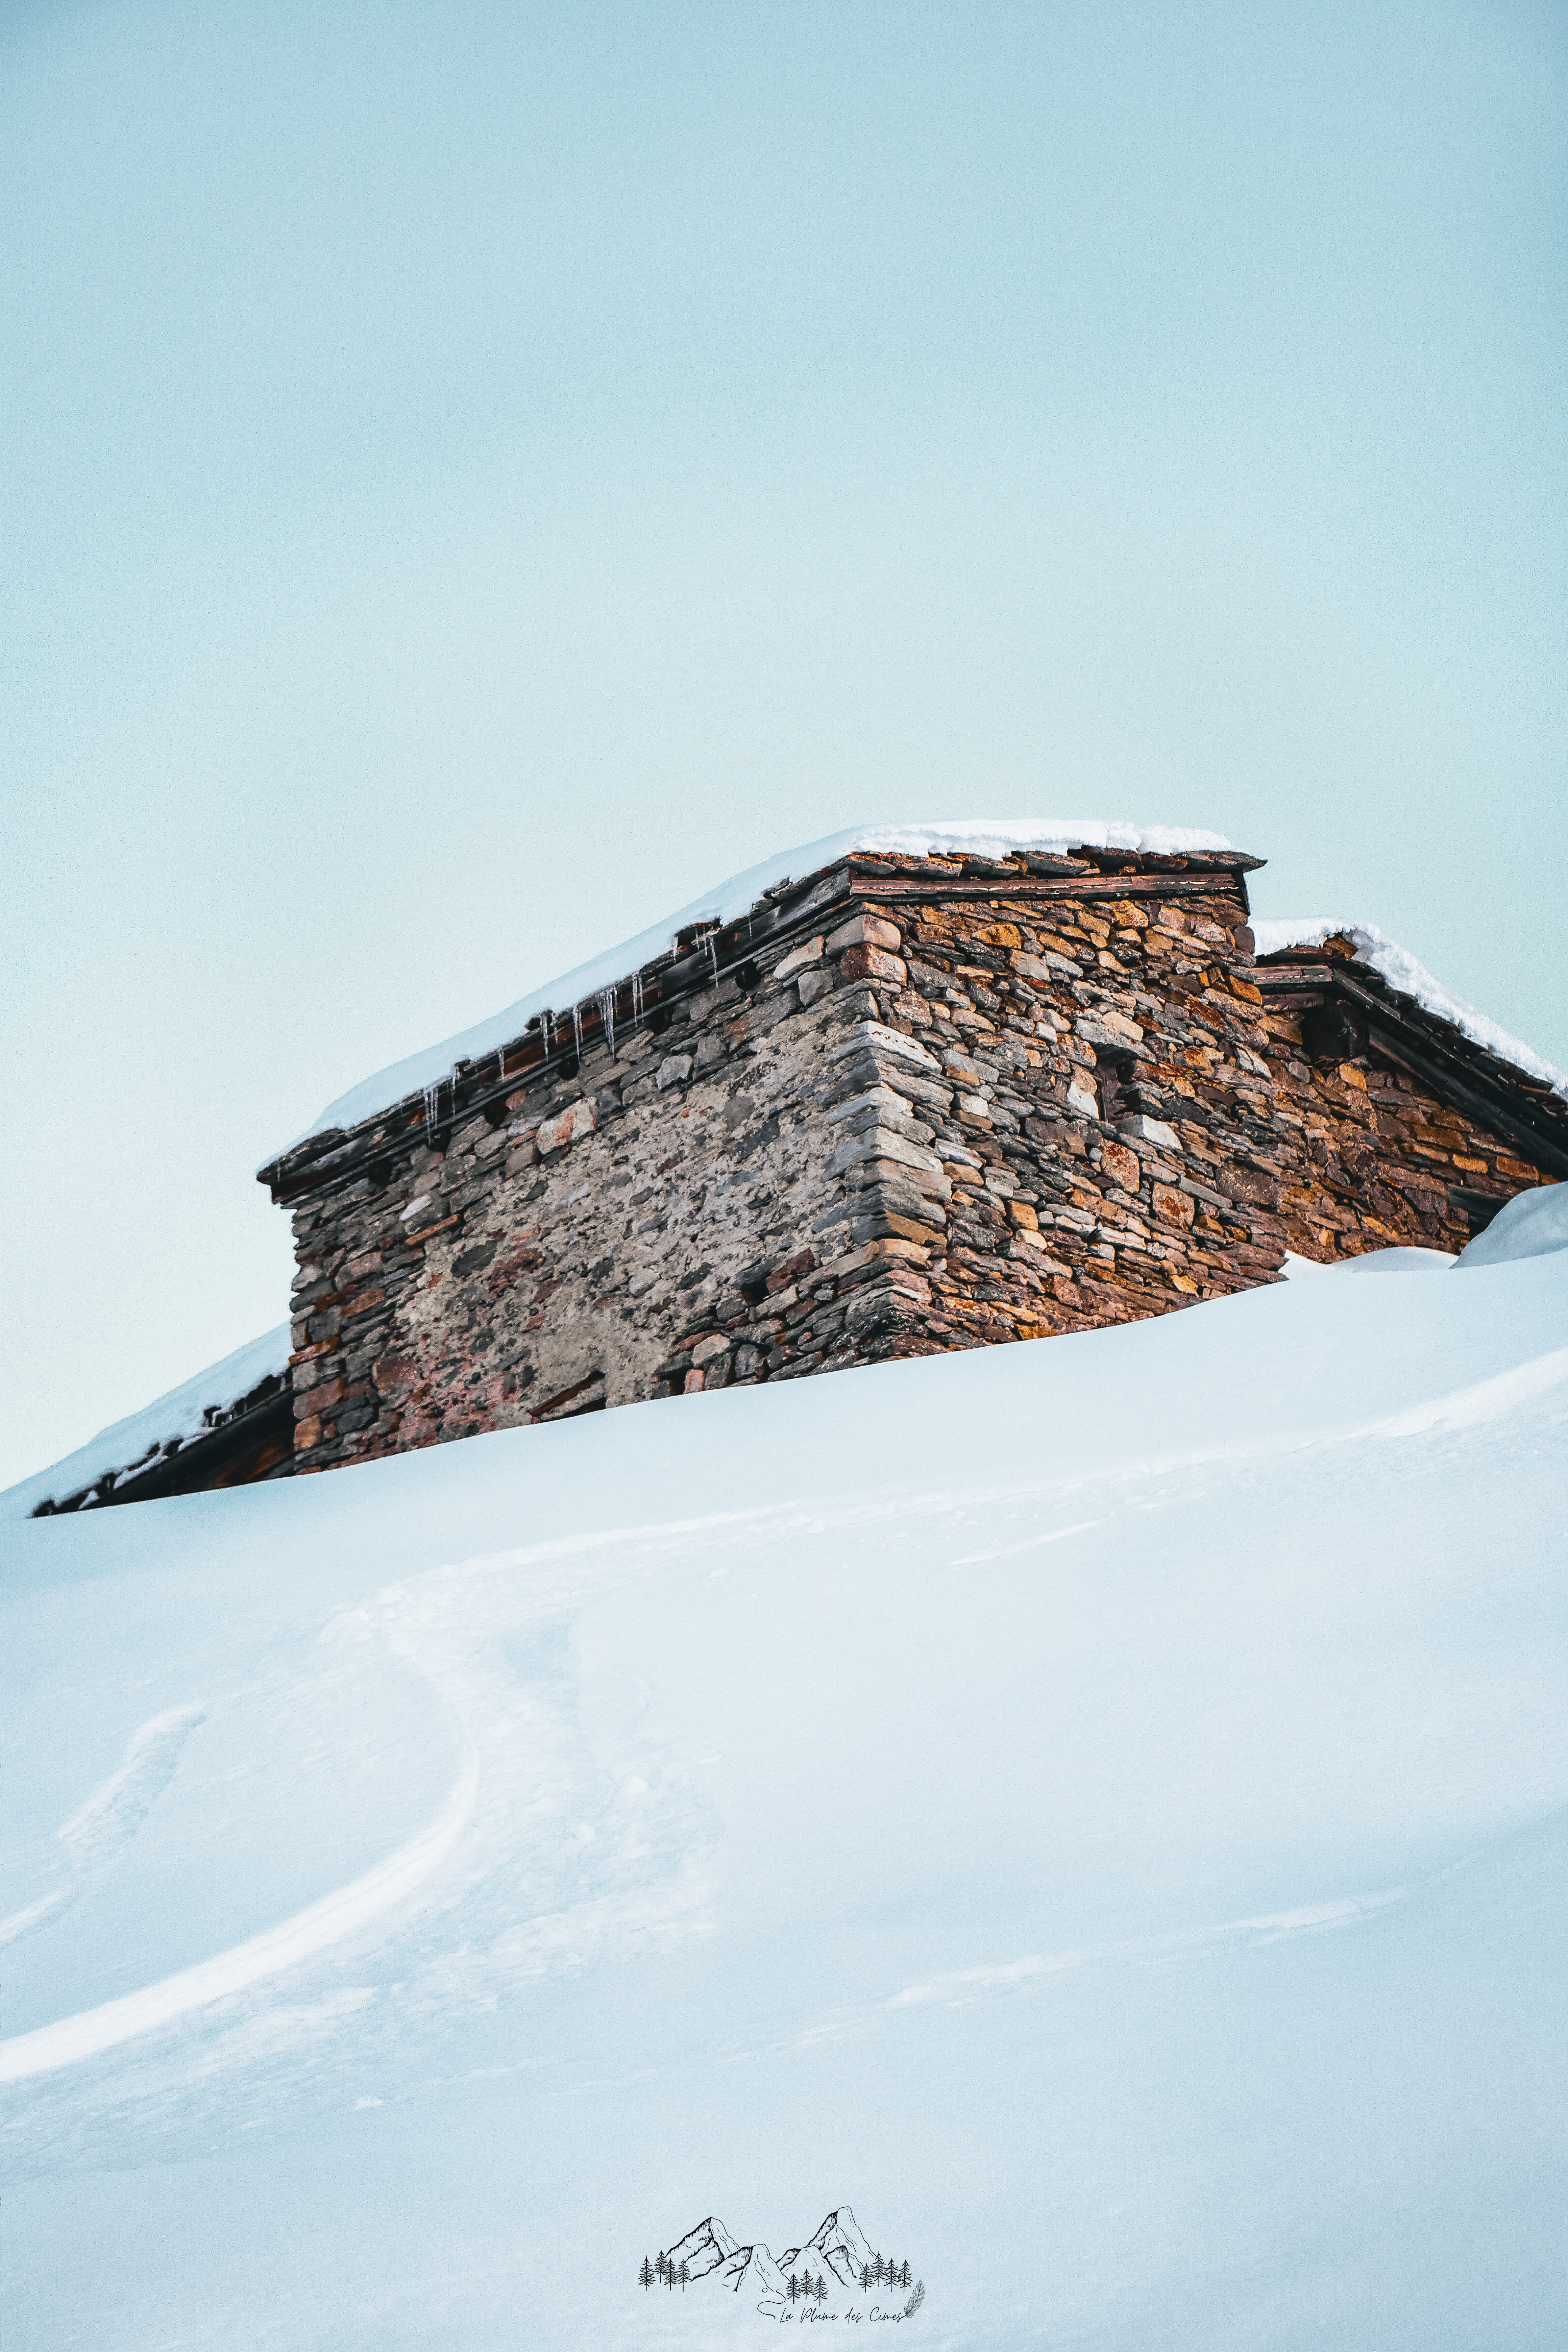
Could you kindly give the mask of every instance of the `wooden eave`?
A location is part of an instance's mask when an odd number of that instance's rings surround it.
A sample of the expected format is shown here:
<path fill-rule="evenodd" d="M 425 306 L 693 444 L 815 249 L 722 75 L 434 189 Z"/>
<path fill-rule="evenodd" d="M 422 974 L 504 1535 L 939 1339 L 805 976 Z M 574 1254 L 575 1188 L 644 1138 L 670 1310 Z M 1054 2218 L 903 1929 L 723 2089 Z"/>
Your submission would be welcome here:
<path fill-rule="evenodd" d="M 242 1399 L 219 1423 L 166 1449 L 141 1464 L 105 1473 L 87 1486 L 58 1499 L 51 1497 L 36 1507 L 31 1517 L 43 1517 L 202 1491 L 226 1485 L 247 1483 L 245 1465 L 271 1446 L 282 1446 L 285 1454 L 292 1453 L 294 1419 L 291 1381 L 286 1372 L 261 1383 L 253 1402 Z"/>

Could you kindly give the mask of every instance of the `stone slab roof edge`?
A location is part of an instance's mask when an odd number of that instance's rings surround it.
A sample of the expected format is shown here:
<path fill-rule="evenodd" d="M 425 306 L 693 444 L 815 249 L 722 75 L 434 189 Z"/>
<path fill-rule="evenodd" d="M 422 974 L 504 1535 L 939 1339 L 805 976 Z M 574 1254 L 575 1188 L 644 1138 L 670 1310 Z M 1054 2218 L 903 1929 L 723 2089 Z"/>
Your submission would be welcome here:
<path fill-rule="evenodd" d="M 564 1013 L 667 952 L 676 933 L 693 923 L 716 919 L 725 924 L 750 911 L 765 893 L 832 866 L 848 855 L 1008 856 L 1024 852 L 1063 855 L 1082 847 L 1157 856 L 1232 853 L 1235 845 L 1213 831 L 1092 817 L 978 817 L 858 826 L 778 854 L 711 888 L 643 932 L 541 986 L 495 1014 L 370 1076 L 329 1104 L 310 1125 L 265 1162 L 261 1173 L 310 1139 L 331 1130 L 350 1131 L 378 1113 L 448 1076 L 458 1061 L 479 1059 L 517 1037 L 542 1012 Z"/>
<path fill-rule="evenodd" d="M 1374 971 L 1397 993 L 1412 998 L 1427 1013 L 1448 1025 L 1502 1063 L 1543 1083 L 1568 1104 L 1568 1076 L 1441 982 L 1412 954 L 1374 926 L 1317 917 L 1261 918 L 1255 915 L 1251 922 L 1258 961 L 1286 954 L 1289 950 L 1320 947 L 1331 938 L 1342 937 L 1353 945 L 1356 961 Z"/>

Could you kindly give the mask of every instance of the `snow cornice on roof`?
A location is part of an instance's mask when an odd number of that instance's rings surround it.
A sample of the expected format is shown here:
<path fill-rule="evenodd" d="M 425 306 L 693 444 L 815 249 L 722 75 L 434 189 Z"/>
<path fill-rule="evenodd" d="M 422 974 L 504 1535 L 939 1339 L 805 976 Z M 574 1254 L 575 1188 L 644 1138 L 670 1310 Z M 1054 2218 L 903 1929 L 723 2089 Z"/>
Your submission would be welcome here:
<path fill-rule="evenodd" d="M 1437 982 L 1414 956 L 1373 927 L 1313 917 L 1254 919 L 1257 961 L 1253 976 L 1268 1003 L 1284 1004 L 1305 1019 L 1325 1006 L 1346 1023 L 1346 1056 L 1369 1049 L 1408 1070 L 1445 1099 L 1520 1149 L 1559 1181 L 1568 1177 L 1568 1076 Z"/>
<path fill-rule="evenodd" d="M 733 971 L 744 973 L 753 951 L 801 927 L 861 875 L 873 880 L 923 868 L 931 892 L 1040 887 L 1115 894 L 1118 877 L 1163 876 L 1165 888 L 1199 887 L 1218 870 L 1240 877 L 1262 864 L 1214 832 L 1093 818 L 978 818 L 856 828 L 778 856 L 723 883 L 651 929 L 541 988 L 474 1027 L 379 1072 L 327 1107 L 310 1130 L 258 1172 L 279 1200 L 287 1200 L 374 1164 L 377 1141 L 392 1142 L 420 1122 L 432 1130 L 479 1108 L 481 1094 L 499 1101 L 525 1077 L 596 1041 L 643 1024 L 661 1028 L 672 1001 Z"/>
<path fill-rule="evenodd" d="M 1321 917 L 1253 919 L 1258 959 L 1283 958 L 1321 947 L 1337 938 L 1353 950 L 1353 961 L 1378 974 L 1386 984 L 1520 1074 L 1542 1083 L 1568 1101 L 1568 1076 L 1439 982 L 1415 957 L 1376 927 Z"/>

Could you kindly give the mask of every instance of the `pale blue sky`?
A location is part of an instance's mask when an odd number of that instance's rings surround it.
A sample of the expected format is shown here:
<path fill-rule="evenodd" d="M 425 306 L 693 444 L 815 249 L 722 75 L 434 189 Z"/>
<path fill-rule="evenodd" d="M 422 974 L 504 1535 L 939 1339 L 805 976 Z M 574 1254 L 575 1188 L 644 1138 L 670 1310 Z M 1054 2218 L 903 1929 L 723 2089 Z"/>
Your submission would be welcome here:
<path fill-rule="evenodd" d="M 1542 1051 L 1568 1065 L 1563 989 L 1564 174 L 1568 24 L 1560 7 L 270 6 L 13 5 L 0 20 L 1 730 L 6 839 L 6 1354 L 0 1481 L 19 1476 L 282 1316 L 289 1266 L 286 1221 L 250 1181 L 255 1164 L 355 1078 L 481 1016 L 774 848 L 878 817 L 1068 811 L 1211 825 L 1271 861 L 1255 903 L 1373 920 Z"/>

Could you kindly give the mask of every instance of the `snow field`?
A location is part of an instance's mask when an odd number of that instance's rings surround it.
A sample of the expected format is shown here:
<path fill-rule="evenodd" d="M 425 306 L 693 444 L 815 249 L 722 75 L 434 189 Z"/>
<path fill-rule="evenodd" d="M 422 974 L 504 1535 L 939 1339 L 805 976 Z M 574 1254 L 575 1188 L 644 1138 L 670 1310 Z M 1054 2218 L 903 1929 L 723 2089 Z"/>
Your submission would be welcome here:
<path fill-rule="evenodd" d="M 638 2288 L 637 2266 L 714 2215 L 736 2242 L 800 2247 L 837 2207 L 925 2281 L 920 2339 L 944 2346 L 1552 2345 L 1568 2319 L 1553 2186 L 1564 2156 L 1563 1938 L 1568 1726 L 1568 1253 L 1468 1278 L 1300 1281 L 1122 1329 L 599 1415 L 305 1480 L 6 1528 L 5 1767 L 6 2307 L 26 2345 L 726 2346 L 801 2320 L 703 2280 L 684 2293 Z"/>

